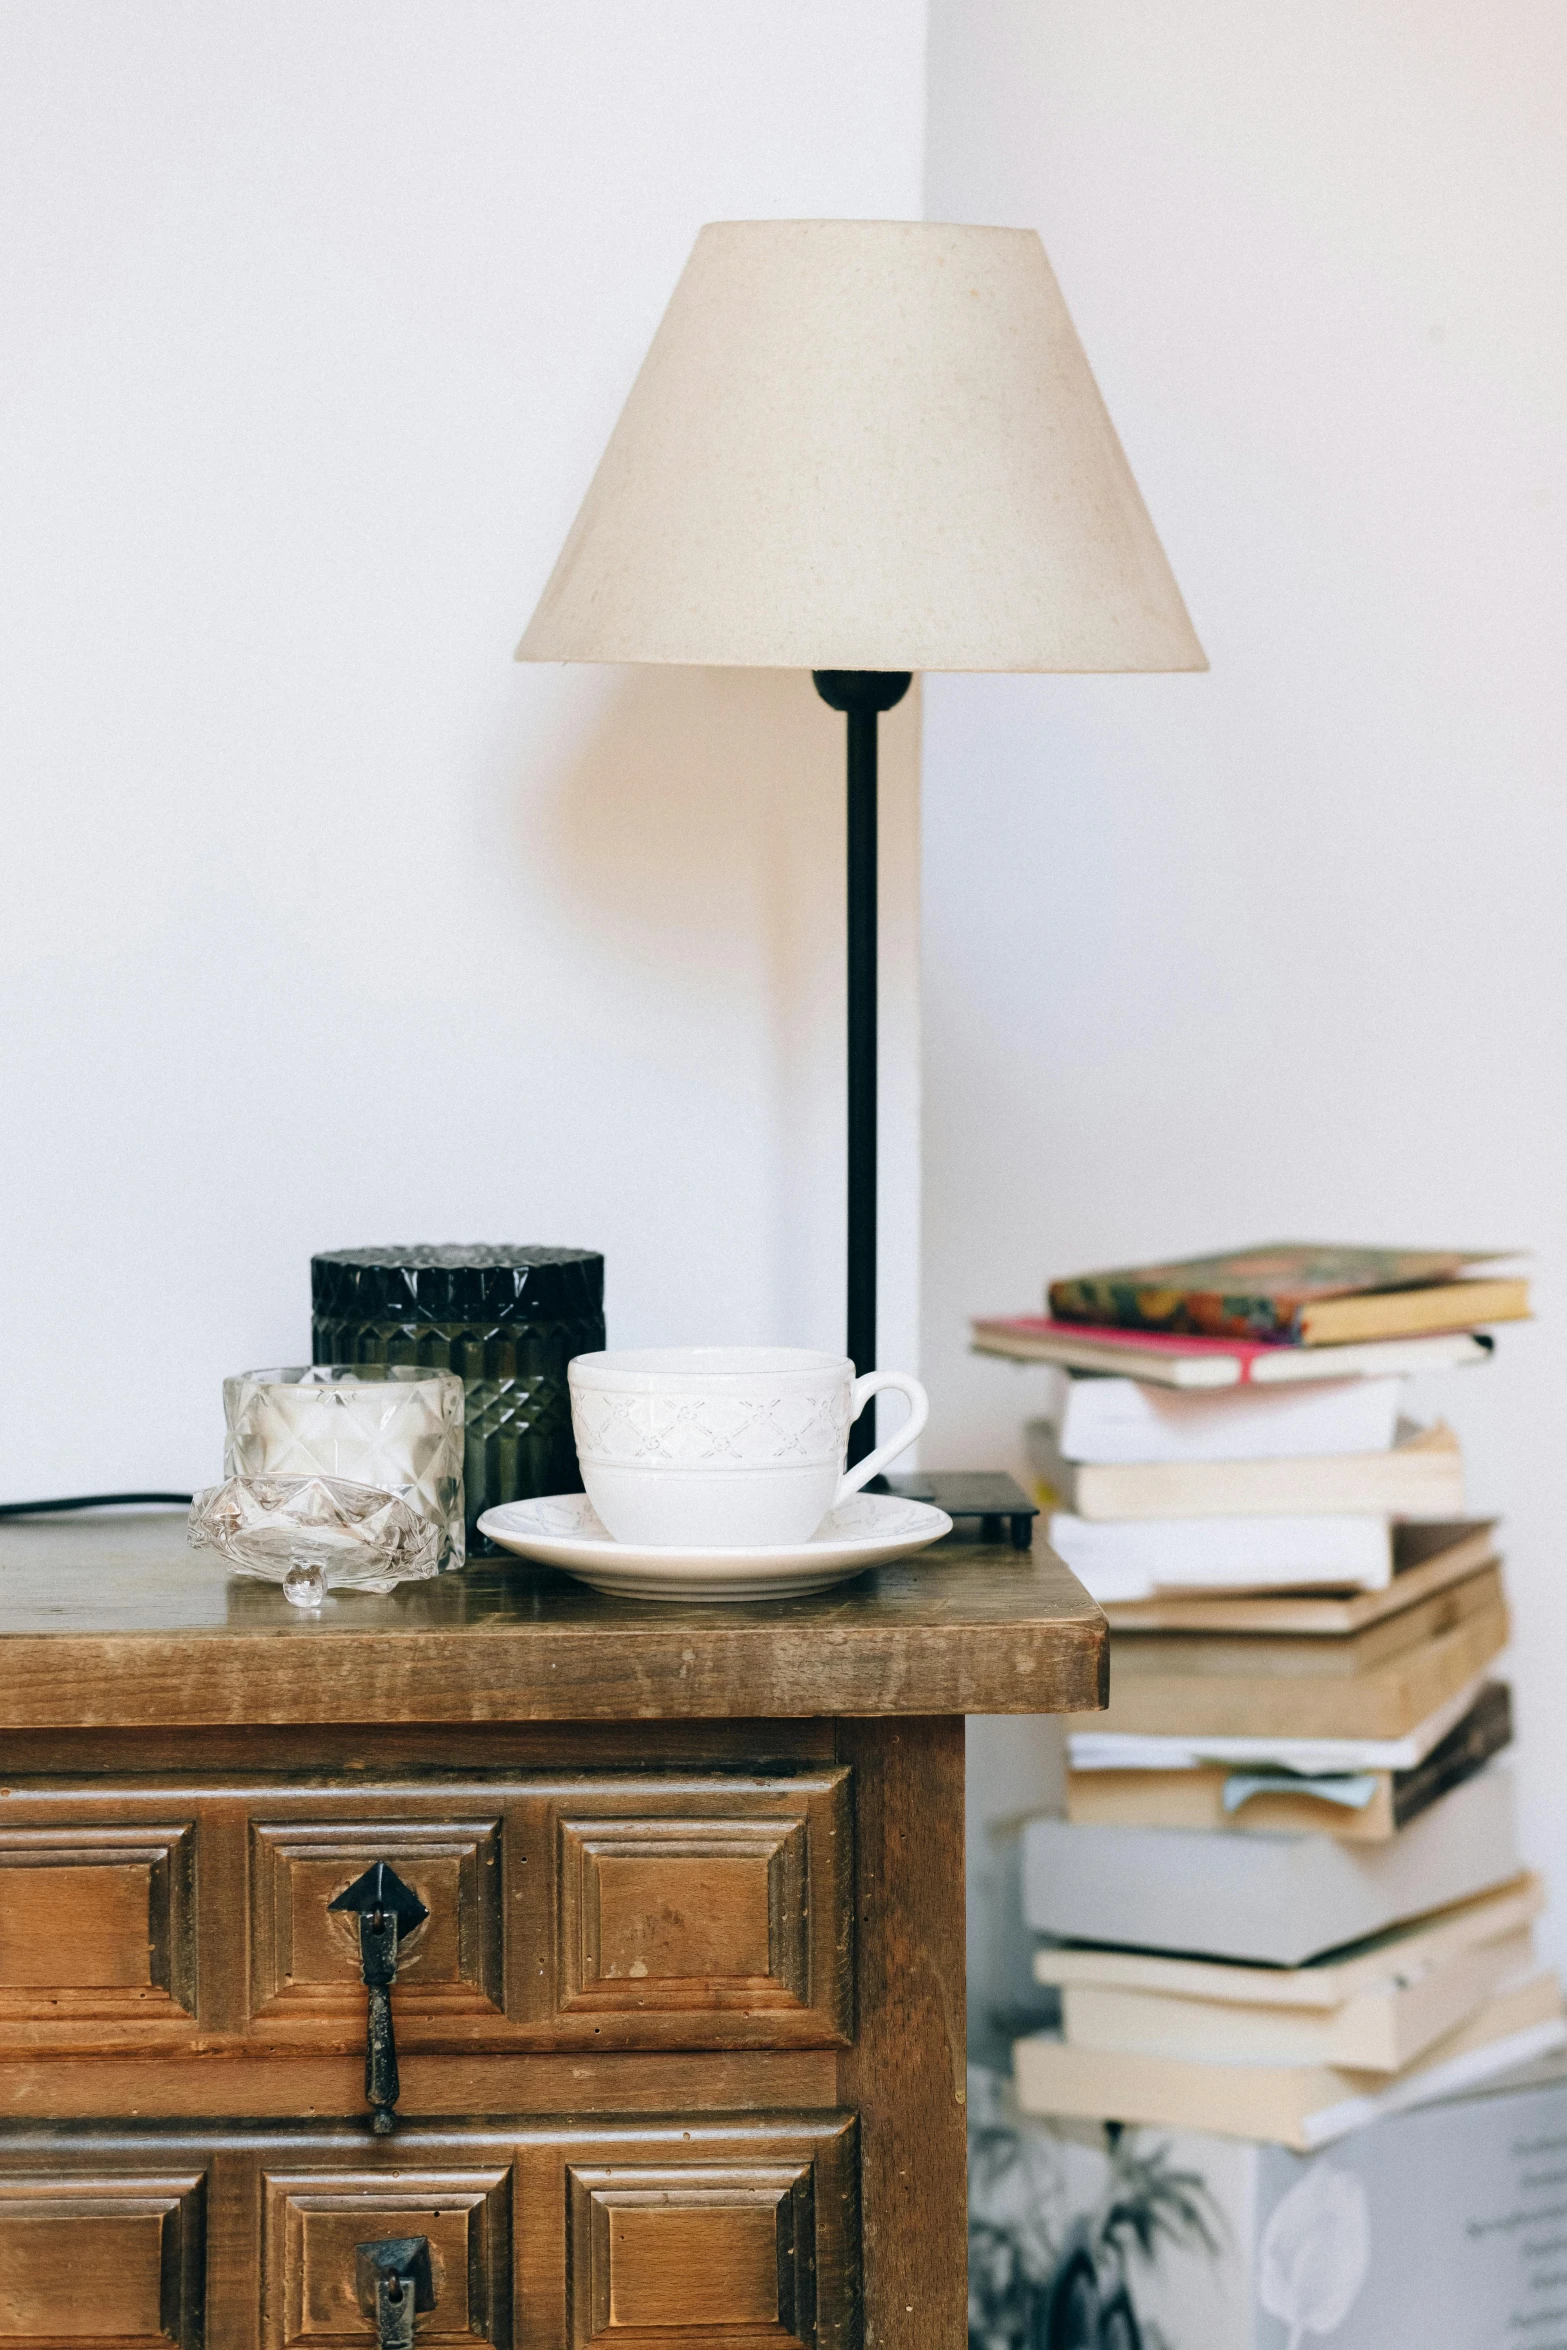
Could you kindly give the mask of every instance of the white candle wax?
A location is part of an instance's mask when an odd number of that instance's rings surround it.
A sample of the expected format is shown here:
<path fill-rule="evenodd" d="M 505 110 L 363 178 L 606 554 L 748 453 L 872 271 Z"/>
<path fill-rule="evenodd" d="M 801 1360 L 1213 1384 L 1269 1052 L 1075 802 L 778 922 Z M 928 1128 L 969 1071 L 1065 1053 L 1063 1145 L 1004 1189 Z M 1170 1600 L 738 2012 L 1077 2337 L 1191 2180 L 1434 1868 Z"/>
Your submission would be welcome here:
<path fill-rule="evenodd" d="M 460 1563 L 464 1552 L 462 1510 L 463 1386 L 453 1373 L 415 1372 L 382 1380 L 326 1367 L 305 1374 L 253 1373 L 224 1383 L 228 1433 L 225 1465 L 228 1476 L 328 1476 L 398 1494 L 441 1529 L 448 1563 Z"/>

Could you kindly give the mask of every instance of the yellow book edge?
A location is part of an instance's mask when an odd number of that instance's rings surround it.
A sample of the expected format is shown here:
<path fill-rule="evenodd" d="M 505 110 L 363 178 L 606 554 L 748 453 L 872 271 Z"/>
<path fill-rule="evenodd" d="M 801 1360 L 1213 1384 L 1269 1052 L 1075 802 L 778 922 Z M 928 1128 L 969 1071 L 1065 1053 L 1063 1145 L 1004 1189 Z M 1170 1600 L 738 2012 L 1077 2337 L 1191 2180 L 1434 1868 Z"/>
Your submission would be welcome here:
<path fill-rule="evenodd" d="M 1444 1590 L 1356 1632 L 1329 1638 L 1301 1638 L 1292 1634 L 1224 1633 L 1186 1629 L 1149 1631 L 1118 1629 L 1114 1644 L 1115 1669 L 1123 1678 L 1143 1673 L 1257 1676 L 1353 1679 L 1405 1657 L 1505 1599 L 1501 1568 L 1493 1562 Z"/>
<path fill-rule="evenodd" d="M 1405 1977 L 1388 1978 L 1330 2010 L 1205 1999 L 1090 1985 L 1070 1985 L 1062 1993 L 1062 2034 L 1070 2046 L 1110 2052 L 1167 2055 L 1181 2060 L 1324 2066 L 1375 2073 L 1384 2080 L 1404 2072 L 1440 2040 L 1469 2021 L 1482 2005 L 1538 1971 L 1532 1931 L 1527 1924 L 1499 1940 L 1482 1943 Z"/>
<path fill-rule="evenodd" d="M 1441 1635 L 1351 1677 L 1133 1672 L 1116 1681 L 1112 1648 L 1110 1700 L 1093 1725 L 1100 1734 L 1200 1738 L 1286 1737 L 1295 1739 L 1391 1741 L 1406 1737 L 1503 1652 L 1511 1636 L 1506 1602 L 1498 1601 Z"/>
<path fill-rule="evenodd" d="M 1396 1442 L 1384 1451 L 1222 1462 L 1066 1464 L 1034 1477 L 1033 1497 L 1043 1509 L 1064 1508 L 1096 1524 L 1218 1517 L 1361 1513 L 1450 1522 L 1463 1516 L 1464 1495 L 1461 1447 L 1452 1429 L 1439 1420 L 1426 1427 L 1401 1422 Z"/>
<path fill-rule="evenodd" d="M 1481 1324 L 1529 1318 L 1529 1284 L 1525 1278 L 1482 1279 L 1458 1279 L 1417 1289 L 1381 1291 L 1316 1301 L 1303 1307 L 1300 1314 L 1301 1342 L 1307 1347 L 1419 1335 L 1429 1332 L 1467 1329 Z"/>
<path fill-rule="evenodd" d="M 1163 1594 L 1148 1599 L 1105 1603 L 1103 1608 L 1112 1631 L 1205 1631 L 1217 1634 L 1251 1632 L 1331 1638 L 1353 1634 L 1501 1561 L 1494 1520 L 1453 1522 L 1455 1540 L 1412 1565 L 1400 1569 L 1386 1588 L 1343 1596 L 1221 1593 Z M 1434 1525 L 1398 1534 L 1436 1536 L 1442 1529 Z"/>
<path fill-rule="evenodd" d="M 1236 1834 L 1318 1833 L 1356 1844 L 1388 1842 L 1396 1834 L 1391 1771 L 1354 1775 L 1375 1780 L 1374 1792 L 1363 1808 L 1353 1809 L 1311 1792 L 1309 1783 L 1256 1793 L 1236 1811 L 1224 1810 L 1224 1790 L 1234 1771 L 1229 1766 L 1181 1771 L 1066 1771 L 1065 1817 L 1073 1825 L 1220 1831 Z"/>
<path fill-rule="evenodd" d="M 1026 2113 L 1201 2130 L 1310 2151 L 1380 2116 L 1468 2088 L 1567 2042 L 1560 1986 L 1548 1970 L 1486 2004 L 1463 2025 L 1426 2051 L 1419 2063 L 1391 2079 L 1336 2067 L 1228 2063 L 1074 2049 L 1052 2035 L 1033 2035 L 1014 2044 L 1014 2076 L 1019 2107 Z"/>

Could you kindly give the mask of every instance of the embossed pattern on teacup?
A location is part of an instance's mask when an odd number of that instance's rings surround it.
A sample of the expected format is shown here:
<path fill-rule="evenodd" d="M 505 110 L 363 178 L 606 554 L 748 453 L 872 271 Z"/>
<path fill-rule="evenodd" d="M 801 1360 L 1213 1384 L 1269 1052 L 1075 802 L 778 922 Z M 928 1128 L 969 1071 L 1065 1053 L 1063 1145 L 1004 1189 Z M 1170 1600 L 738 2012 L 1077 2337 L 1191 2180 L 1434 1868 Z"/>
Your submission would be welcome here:
<path fill-rule="evenodd" d="M 608 1464 L 689 1466 L 720 1462 L 738 1467 L 820 1464 L 840 1459 L 849 1425 L 849 1385 L 844 1380 L 829 1393 L 779 1392 L 763 1397 L 610 1392 L 572 1384 L 572 1418 L 579 1456 Z"/>

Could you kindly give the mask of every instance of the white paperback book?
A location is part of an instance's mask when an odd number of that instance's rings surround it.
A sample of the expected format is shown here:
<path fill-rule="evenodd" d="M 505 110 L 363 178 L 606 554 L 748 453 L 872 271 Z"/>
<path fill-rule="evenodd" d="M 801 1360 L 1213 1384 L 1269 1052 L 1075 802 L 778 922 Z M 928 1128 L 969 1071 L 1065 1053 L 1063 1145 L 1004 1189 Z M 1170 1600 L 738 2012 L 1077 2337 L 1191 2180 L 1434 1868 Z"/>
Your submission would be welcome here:
<path fill-rule="evenodd" d="M 1396 1444 L 1375 1451 L 1261 1459 L 1093 1464 L 1071 1461 L 1061 1453 L 1056 1432 L 1048 1422 L 1034 1421 L 1024 1431 L 1038 1503 L 1097 1522 L 1153 1522 L 1238 1516 L 1376 1514 L 1403 1521 L 1451 1521 L 1462 1517 L 1465 1503 L 1461 1449 L 1452 1431 L 1442 1424 L 1426 1427 L 1401 1422 Z"/>
<path fill-rule="evenodd" d="M 1236 1770 L 1277 1770 L 1309 1778 L 1415 1769 L 1476 1705 L 1486 1685 L 1490 1668 L 1484 1668 L 1416 1726 L 1395 1739 L 1331 1739 L 1255 1734 L 1210 1736 L 1072 1729 L 1067 1734 L 1068 1762 L 1073 1772 L 1197 1770 L 1220 1764 Z"/>
<path fill-rule="evenodd" d="M 1078 1985 L 1067 1986 L 1062 1996 L 1062 2033 L 1067 2045 L 1222 2064 L 1332 2065 L 1387 2075 L 1398 2073 L 1496 1997 L 1519 1988 L 1539 1972 L 1531 1934 L 1526 1927 L 1514 1935 L 1473 1949 L 1417 1985 L 1399 1979 L 1338 2009 L 1315 2013 L 1283 2005 L 1270 2009 L 1223 2001 Z"/>
<path fill-rule="evenodd" d="M 1559 1981 L 1550 1970 L 1536 1970 L 1511 1989 L 1500 1991 L 1403 2071 L 1390 2077 L 1351 2067 L 1230 2062 L 1082 2048 L 1049 2033 L 1031 2034 L 1015 2044 L 1014 2063 L 1019 2103 L 1040 2114 L 1095 2117 L 1107 2111 L 1132 2123 L 1196 2124 L 1311 2151 L 1399 2110 L 1462 2091 L 1561 2047 L 1567 2038 Z M 1421 2350 L 1458 2350 L 1458 2338 L 1445 2331 L 1422 2339 Z M 1402 2330 L 1391 2338 L 1404 2350 L 1413 2338 Z M 1540 2349 L 1557 2350 L 1560 2334 Z"/>
<path fill-rule="evenodd" d="M 1034 1955 L 1035 1980 L 1061 1990 L 1063 2037 L 1072 2044 L 1228 2062 L 1327 2063 L 1386 2073 L 1399 2071 L 1499 1992 L 1516 1987 L 1536 1972 L 1530 1926 L 1545 1904 L 1543 1880 L 1527 1874 L 1475 1899 L 1398 1926 L 1300 1968 L 1278 1968 L 1081 1945 L 1043 1944 Z"/>
<path fill-rule="evenodd" d="M 1048 1538 L 1056 1553 L 1101 1604 L 1147 1599 L 1162 1591 L 1302 1589 L 1386 1589 L 1393 1579 L 1391 1519 L 1358 1513 L 1109 1521 L 1090 1520 L 1058 1510 L 1050 1515 Z"/>
<path fill-rule="evenodd" d="M 1103 1465 L 1264 1460 L 1381 1452 L 1394 1442 L 1404 1382 L 1396 1377 L 1329 1380 L 1290 1387 L 1244 1386 L 1213 1392 L 1165 1387 L 1128 1377 L 1082 1375 L 1051 1367 L 1044 1418 L 1056 1428 L 1061 1455 L 1069 1461 Z"/>
<path fill-rule="evenodd" d="M 1506 1766 L 1494 1765 L 1441 1799 L 1394 1838 L 1377 1845 L 1345 1842 L 1326 1834 L 1259 1834 L 1242 1838 L 1221 1831 L 1076 1825 L 1057 1819 L 1031 1819 L 1023 1830 L 1023 1907 L 1030 1928 L 1057 1938 L 1289 1966 L 1486 1890 L 1520 1873 L 1513 1784 Z"/>

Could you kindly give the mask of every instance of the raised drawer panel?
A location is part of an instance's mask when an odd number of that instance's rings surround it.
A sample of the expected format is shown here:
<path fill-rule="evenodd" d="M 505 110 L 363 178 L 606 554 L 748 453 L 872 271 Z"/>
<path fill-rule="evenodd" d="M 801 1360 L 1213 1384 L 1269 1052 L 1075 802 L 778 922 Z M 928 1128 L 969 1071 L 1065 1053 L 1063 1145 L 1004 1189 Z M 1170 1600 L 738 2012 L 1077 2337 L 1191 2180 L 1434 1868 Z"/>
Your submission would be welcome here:
<path fill-rule="evenodd" d="M 85 1821 L 0 1832 L 0 2014 L 17 2019 L 75 2016 L 189 2012 L 194 2007 L 193 1884 L 195 1826 Z"/>
<path fill-rule="evenodd" d="M 378 1820 L 253 1821 L 251 1831 L 252 2012 L 261 2018 L 279 2010 L 339 2017 L 358 2014 L 364 2006 L 356 1919 L 329 1906 L 374 1860 L 386 1859 L 425 1904 L 429 1916 L 399 1946 L 399 2005 L 407 2011 L 496 2015 L 503 2005 L 500 1821 Z"/>
<path fill-rule="evenodd" d="M 852 1823 L 847 1772 L 834 1771 L 786 1780 L 712 1785 L 589 1785 L 558 1800 L 556 1820 L 557 2014 L 615 2021 L 629 2044 L 696 2044 L 686 2036 L 704 2015 L 771 2020 L 781 2035 L 845 2041 L 852 2035 Z"/>
<path fill-rule="evenodd" d="M 760 2118 L 728 2131 L 711 2124 L 620 2129 L 523 2149 L 524 2228 L 521 2350 L 672 2350 L 688 2342 L 715 2350 L 850 2350 L 859 2329 L 859 2266 L 856 2131 L 846 2116 Z"/>
<path fill-rule="evenodd" d="M 429 2242 L 436 2302 L 417 2322 L 417 2341 L 429 2350 L 485 2342 L 504 2350 L 511 2338 L 510 2173 L 508 2167 L 470 2172 L 401 2165 L 376 2170 L 269 2172 L 264 2179 L 261 2265 L 263 2334 L 266 2350 L 354 2350 L 377 2334 L 372 2315 L 360 2306 L 355 2290 L 356 2246 L 374 2240 L 422 2236 Z"/>
<path fill-rule="evenodd" d="M 620 2350 L 661 2350 L 671 2328 L 686 2327 L 713 2341 L 804 2345 L 816 2339 L 813 2170 L 809 2163 L 774 2165 L 754 2160 L 728 2164 L 578 2166 L 568 2170 L 572 2350 L 612 2343 Z"/>
<path fill-rule="evenodd" d="M 688 2008 L 698 1996 L 705 2002 L 800 2007 L 809 2004 L 809 1910 L 803 1869 L 805 1833 L 802 1821 L 771 1820 L 737 1823 L 712 1819 L 562 1822 L 563 1975 L 563 2008 Z"/>
<path fill-rule="evenodd" d="M 16 2350 L 63 2350 L 77 2342 L 119 2346 L 119 2350 L 196 2350 L 202 2339 L 203 2259 L 202 2176 L 42 2174 L 0 2177 L 0 2340 Z"/>

